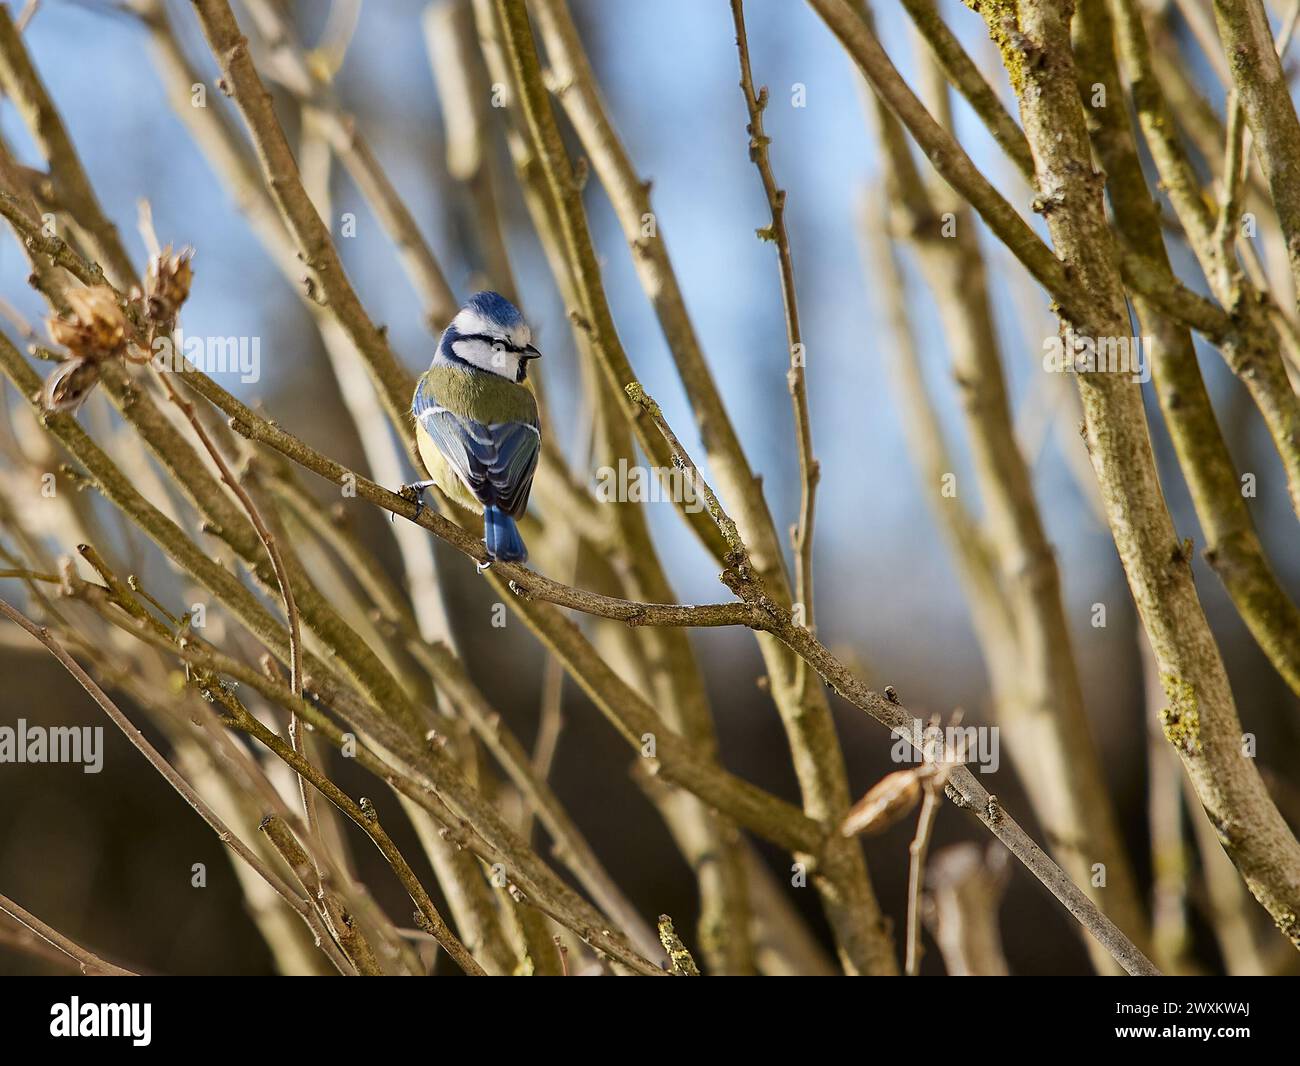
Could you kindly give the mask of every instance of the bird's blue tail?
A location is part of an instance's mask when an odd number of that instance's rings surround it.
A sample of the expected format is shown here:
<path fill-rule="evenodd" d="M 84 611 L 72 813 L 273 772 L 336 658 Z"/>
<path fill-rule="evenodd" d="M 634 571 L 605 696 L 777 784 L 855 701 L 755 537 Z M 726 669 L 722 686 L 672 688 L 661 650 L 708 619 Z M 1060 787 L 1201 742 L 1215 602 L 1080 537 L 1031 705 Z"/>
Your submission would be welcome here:
<path fill-rule="evenodd" d="M 485 533 L 485 543 L 489 554 L 495 559 L 505 562 L 524 562 L 527 558 L 527 551 L 513 518 L 495 506 L 487 506 L 484 511 Z"/>

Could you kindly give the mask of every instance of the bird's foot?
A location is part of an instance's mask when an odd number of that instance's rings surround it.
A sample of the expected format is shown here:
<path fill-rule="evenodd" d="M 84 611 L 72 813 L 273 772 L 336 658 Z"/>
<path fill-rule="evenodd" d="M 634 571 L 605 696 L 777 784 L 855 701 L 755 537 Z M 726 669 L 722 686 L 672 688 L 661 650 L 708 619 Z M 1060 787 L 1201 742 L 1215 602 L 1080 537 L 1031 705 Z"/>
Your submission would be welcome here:
<path fill-rule="evenodd" d="M 403 484 L 398 494 L 404 498 L 412 501 L 415 505 L 415 513 L 412 520 L 418 522 L 419 518 L 425 508 L 424 493 L 437 483 L 433 479 Z M 395 514 L 390 513 L 390 521 L 395 520 Z"/>
<path fill-rule="evenodd" d="M 480 574 L 488 570 L 492 565 L 495 560 L 490 558 L 485 562 L 476 562 L 476 571 Z"/>

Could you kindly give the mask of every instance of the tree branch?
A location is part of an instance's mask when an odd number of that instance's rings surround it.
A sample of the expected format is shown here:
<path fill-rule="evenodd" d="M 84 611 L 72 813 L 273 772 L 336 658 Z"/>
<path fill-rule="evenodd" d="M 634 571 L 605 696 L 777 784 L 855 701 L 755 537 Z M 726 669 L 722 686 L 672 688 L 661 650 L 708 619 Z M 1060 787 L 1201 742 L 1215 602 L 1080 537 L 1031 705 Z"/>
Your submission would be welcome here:
<path fill-rule="evenodd" d="M 792 539 L 795 556 L 795 602 L 801 606 L 806 626 L 815 630 L 813 572 L 813 532 L 816 490 L 820 477 L 820 465 L 814 457 L 806 377 L 806 355 L 800 324 L 792 255 L 785 220 L 786 191 L 779 187 L 770 163 L 769 139 L 764 132 L 763 115 L 768 100 L 766 87 L 756 92 L 751 71 L 742 0 L 730 0 L 739 57 L 741 86 L 749 116 L 749 154 L 759 173 L 770 211 L 770 224 L 757 231 L 761 239 L 772 241 L 777 247 L 788 347 L 791 363 L 787 378 L 794 412 L 801 498 L 798 523 L 793 529 Z"/>
<path fill-rule="evenodd" d="M 56 949 L 77 964 L 82 974 L 90 976 L 138 976 L 134 972 L 109 963 L 61 934 L 7 897 L 0 895 L 0 909 L 17 924 Z"/>
<path fill-rule="evenodd" d="M 222 843 L 229 847 L 267 882 L 304 921 L 316 936 L 318 945 L 345 974 L 351 969 L 306 901 L 299 896 L 252 851 L 237 835 L 233 833 L 202 798 L 170 765 L 95 682 L 50 634 L 47 628 L 35 624 L 1 598 L 0 613 L 19 626 L 44 645 L 95 701 L 134 746 L 172 787 L 217 834 Z"/>

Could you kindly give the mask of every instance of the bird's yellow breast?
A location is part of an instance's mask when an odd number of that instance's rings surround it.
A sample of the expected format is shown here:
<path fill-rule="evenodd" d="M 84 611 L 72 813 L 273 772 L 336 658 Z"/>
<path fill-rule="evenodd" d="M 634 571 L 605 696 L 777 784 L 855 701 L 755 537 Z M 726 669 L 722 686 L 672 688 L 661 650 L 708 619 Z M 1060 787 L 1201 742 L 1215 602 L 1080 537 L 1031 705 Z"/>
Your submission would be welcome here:
<path fill-rule="evenodd" d="M 455 502 L 479 514 L 483 513 L 483 505 L 473 494 L 445 458 L 423 426 L 417 421 L 415 426 L 418 452 L 429 476 L 445 494 Z"/>

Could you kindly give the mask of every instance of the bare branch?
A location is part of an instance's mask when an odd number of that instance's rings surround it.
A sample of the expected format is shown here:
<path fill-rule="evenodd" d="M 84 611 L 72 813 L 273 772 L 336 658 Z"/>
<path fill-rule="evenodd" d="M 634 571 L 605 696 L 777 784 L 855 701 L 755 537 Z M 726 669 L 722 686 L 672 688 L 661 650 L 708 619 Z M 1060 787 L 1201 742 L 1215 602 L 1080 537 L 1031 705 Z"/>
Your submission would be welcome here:
<path fill-rule="evenodd" d="M 138 976 L 134 972 L 109 963 L 61 934 L 5 896 L 0 895 L 0 910 L 17 924 L 45 942 L 76 963 L 83 974 L 90 976 Z"/>
<path fill-rule="evenodd" d="M 95 682 L 50 634 L 47 628 L 35 624 L 1 598 L 0 613 L 25 630 L 46 647 L 88 693 L 134 746 L 217 834 L 218 838 L 259 874 L 312 929 L 321 948 L 345 974 L 351 969 L 305 900 L 297 894 L 276 874 L 235 834 L 231 831 L 202 798 L 170 765 Z"/>
<path fill-rule="evenodd" d="M 777 248 L 789 354 L 791 363 L 787 376 L 794 411 L 801 497 L 799 518 L 792 535 L 795 558 L 795 602 L 802 607 L 805 624 L 815 630 L 813 574 L 813 531 L 816 489 L 820 478 L 820 465 L 814 457 L 806 377 L 806 354 L 800 324 L 792 255 L 785 220 L 786 191 L 778 186 L 770 161 L 770 138 L 764 133 L 763 114 L 768 100 L 766 87 L 756 92 L 751 71 L 742 0 L 730 0 L 740 64 L 741 87 L 749 116 L 749 154 L 759 173 L 770 210 L 770 224 L 758 231 L 760 239 L 773 241 Z"/>

